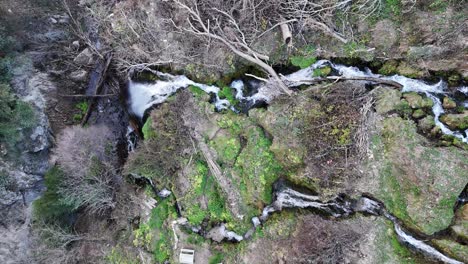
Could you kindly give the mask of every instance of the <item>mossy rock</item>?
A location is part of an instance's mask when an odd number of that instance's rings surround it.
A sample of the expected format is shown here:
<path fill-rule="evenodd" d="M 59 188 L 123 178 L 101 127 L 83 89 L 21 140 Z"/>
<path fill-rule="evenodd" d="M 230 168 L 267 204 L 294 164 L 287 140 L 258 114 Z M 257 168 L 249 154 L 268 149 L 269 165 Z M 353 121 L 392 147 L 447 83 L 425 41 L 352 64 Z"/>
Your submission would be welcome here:
<path fill-rule="evenodd" d="M 457 210 L 454 223 L 451 227 L 452 233 L 461 240 L 463 241 L 467 241 L 468 243 L 468 204 L 466 204 Z"/>
<path fill-rule="evenodd" d="M 411 108 L 414 109 L 422 108 L 423 104 L 423 97 L 417 93 L 415 92 L 407 92 L 409 93 L 404 93 L 403 96 L 406 100 Z"/>
<path fill-rule="evenodd" d="M 420 78 L 424 76 L 424 71 L 417 69 L 412 66 L 411 66 L 405 62 L 401 62 L 397 68 L 397 73 L 404 76 L 411 78 Z"/>
<path fill-rule="evenodd" d="M 395 110 L 398 111 L 396 112 L 402 116 L 407 117 L 409 117 L 411 114 L 412 116 L 412 109 L 408 101 L 404 99 L 401 99 L 399 103 L 395 105 Z"/>
<path fill-rule="evenodd" d="M 412 116 L 413 118 L 418 119 L 419 119 L 425 116 L 427 114 L 421 109 L 417 109 L 413 112 Z"/>
<path fill-rule="evenodd" d="M 463 130 L 468 129 L 468 110 L 466 110 L 461 114 L 447 114 L 443 115 L 440 117 L 440 121 L 447 125 L 450 129 L 455 130 Z"/>
<path fill-rule="evenodd" d="M 378 71 L 379 74 L 386 75 L 392 75 L 397 73 L 398 61 L 394 60 L 388 60 L 390 61 L 386 61 L 383 65 Z"/>
<path fill-rule="evenodd" d="M 444 240 L 432 240 L 433 244 L 446 254 L 454 258 L 463 262 L 464 263 L 468 263 L 468 247 L 467 245 L 463 245 L 447 239 L 442 239 Z"/>
<path fill-rule="evenodd" d="M 403 94 L 399 91 L 395 89 L 390 89 L 383 88 L 376 90 L 377 92 L 377 96 L 376 109 L 377 113 L 381 114 L 385 114 L 390 112 L 396 109 L 398 104 L 400 104 L 400 99 L 402 95 Z"/>
<path fill-rule="evenodd" d="M 331 72 L 332 70 L 330 66 L 326 66 L 324 67 L 315 69 L 313 72 L 313 77 L 324 77 L 328 76 Z"/>
<path fill-rule="evenodd" d="M 372 162 L 380 167 L 378 174 L 380 185 L 379 192 L 375 195 L 384 202 L 388 210 L 404 221 L 408 225 L 430 234 L 447 228 L 453 219 L 453 207 L 468 178 L 468 164 L 464 150 L 456 148 L 441 148 L 425 145 L 426 139 L 417 133 L 414 121 L 403 119 L 399 117 L 389 117 L 382 121 L 381 141 L 373 140 L 373 153 L 377 160 Z"/>
<path fill-rule="evenodd" d="M 420 129 L 425 132 L 429 132 L 434 128 L 435 124 L 434 116 L 429 115 L 425 117 L 418 121 L 418 125 L 419 129 Z"/>
<path fill-rule="evenodd" d="M 455 101 L 448 97 L 444 97 L 443 100 L 443 108 L 446 109 L 453 109 L 457 107 L 455 106 L 457 106 Z"/>
<path fill-rule="evenodd" d="M 222 165 L 227 165 L 232 166 L 235 162 L 238 155 L 241 149 L 241 145 L 240 140 L 237 136 L 233 136 L 227 131 L 220 131 L 214 139 L 210 142 L 210 146 L 216 150 L 218 158 L 218 162 Z"/>

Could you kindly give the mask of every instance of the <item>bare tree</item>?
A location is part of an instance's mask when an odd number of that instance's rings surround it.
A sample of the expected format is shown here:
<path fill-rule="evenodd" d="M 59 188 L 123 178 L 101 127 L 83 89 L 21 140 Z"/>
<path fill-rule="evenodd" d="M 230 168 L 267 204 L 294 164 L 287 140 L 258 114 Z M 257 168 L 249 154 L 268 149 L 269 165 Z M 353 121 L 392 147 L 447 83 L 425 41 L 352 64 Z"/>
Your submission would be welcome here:
<path fill-rule="evenodd" d="M 176 28 L 195 35 L 205 37 L 208 42 L 213 39 L 222 43 L 228 47 L 233 52 L 237 55 L 246 60 L 257 65 L 271 75 L 273 80 L 286 94 L 291 95 L 292 91 L 286 86 L 276 72 L 267 62 L 269 57 L 254 50 L 251 47 L 248 36 L 241 28 L 240 24 L 233 14 L 227 12 L 216 7 L 209 7 L 207 12 L 201 13 L 200 9 L 201 5 L 197 3 L 186 4 L 178 0 L 174 0 L 177 6 L 186 11 L 189 16 L 186 20 L 187 24 L 182 26 L 177 25 L 172 19 L 173 24 Z M 250 1 L 242 1 L 242 5 L 248 5 Z"/>

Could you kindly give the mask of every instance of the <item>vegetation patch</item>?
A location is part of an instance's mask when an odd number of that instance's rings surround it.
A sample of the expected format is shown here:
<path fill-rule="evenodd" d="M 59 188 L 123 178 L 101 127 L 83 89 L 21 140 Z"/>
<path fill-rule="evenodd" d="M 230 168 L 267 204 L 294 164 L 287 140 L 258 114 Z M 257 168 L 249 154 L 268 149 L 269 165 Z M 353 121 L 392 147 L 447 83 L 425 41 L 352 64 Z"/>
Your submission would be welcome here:
<path fill-rule="evenodd" d="M 64 198 L 60 192 L 60 188 L 63 183 L 64 173 L 58 166 L 53 166 L 45 175 L 45 185 L 47 188 L 43 195 L 38 199 L 34 203 L 34 215 L 39 219 L 49 223 L 63 222 L 74 210 L 73 206 L 70 205 L 64 202 Z"/>
<path fill-rule="evenodd" d="M 228 100 L 231 106 L 236 106 L 239 102 L 235 97 L 235 89 L 231 88 L 227 86 L 225 86 L 219 91 L 218 96 L 221 98 L 219 99 L 224 99 Z"/>
<path fill-rule="evenodd" d="M 312 46 L 306 46 L 306 47 L 298 51 L 298 54 L 294 56 L 291 56 L 290 59 L 291 64 L 302 69 L 306 68 L 310 66 L 317 61 L 315 54 L 315 48 Z"/>
<path fill-rule="evenodd" d="M 86 114 L 88 110 L 89 106 L 88 102 L 86 101 L 84 101 L 77 104 L 76 103 L 76 108 L 80 111 L 74 115 L 73 118 L 74 120 L 78 122 L 81 121 Z"/>
<path fill-rule="evenodd" d="M 36 117 L 32 108 L 29 104 L 21 101 L 14 97 L 9 84 L 0 82 L 0 143 L 3 143 L 7 147 L 9 151 L 15 152 L 16 150 L 15 146 L 27 132 L 29 129 L 33 128 L 36 123 Z"/>

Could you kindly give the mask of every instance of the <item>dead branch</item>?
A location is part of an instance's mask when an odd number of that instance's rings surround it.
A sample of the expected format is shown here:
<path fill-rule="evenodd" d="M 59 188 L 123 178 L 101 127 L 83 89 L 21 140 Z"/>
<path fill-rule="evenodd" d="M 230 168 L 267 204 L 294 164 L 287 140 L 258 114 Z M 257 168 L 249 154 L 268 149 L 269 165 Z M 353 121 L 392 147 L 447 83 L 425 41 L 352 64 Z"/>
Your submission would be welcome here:
<path fill-rule="evenodd" d="M 197 143 L 199 148 L 203 155 L 208 165 L 210 171 L 212 175 L 218 183 L 221 189 L 225 194 L 227 198 L 228 204 L 231 211 L 237 218 L 242 219 L 242 215 L 240 215 L 239 209 L 239 202 L 238 202 L 240 195 L 236 189 L 231 187 L 233 185 L 229 178 L 226 177 L 222 172 L 218 164 L 214 160 L 213 156 L 210 151 L 208 146 L 203 140 L 201 136 L 195 132 L 192 137 Z"/>
<path fill-rule="evenodd" d="M 306 19 L 305 23 L 306 25 L 309 24 L 316 28 L 317 28 L 326 34 L 331 36 L 343 43 L 347 43 L 348 41 L 348 40 L 339 35 L 339 34 L 323 23 L 311 18 L 307 19 Z"/>
<path fill-rule="evenodd" d="M 111 97 L 118 96 L 118 94 L 112 94 L 94 95 L 81 95 L 83 94 L 75 95 L 69 95 L 61 94 L 60 97 L 69 98 L 96 98 Z"/>
<path fill-rule="evenodd" d="M 321 78 L 317 78 L 313 80 L 305 80 L 303 81 L 312 84 L 318 83 L 326 81 L 332 81 L 336 82 L 343 81 L 369 81 L 377 83 L 395 87 L 395 88 L 400 89 L 404 86 L 397 82 L 389 80 L 385 80 L 380 78 L 372 77 L 346 77 L 332 76 L 328 76 L 330 77 Z"/>
<path fill-rule="evenodd" d="M 198 5 L 196 3 L 192 8 L 178 0 L 173 1 L 181 8 L 187 11 L 189 15 L 187 21 L 188 27 L 178 27 L 174 21 L 171 22 L 178 29 L 196 35 L 205 37 L 207 40 L 214 39 L 226 45 L 232 52 L 244 59 L 259 66 L 271 75 L 274 83 L 278 85 L 286 94 L 291 95 L 292 91 L 286 86 L 272 67 L 266 63 L 268 57 L 251 49 L 247 43 L 245 35 L 237 22 L 230 14 L 215 8 L 213 9 L 218 15 L 211 19 L 204 20 L 201 16 Z M 231 26 L 230 28 L 236 32 L 234 34 L 230 34 L 223 29 L 221 25 L 222 21 Z M 231 38 L 228 37 L 229 34 Z"/>

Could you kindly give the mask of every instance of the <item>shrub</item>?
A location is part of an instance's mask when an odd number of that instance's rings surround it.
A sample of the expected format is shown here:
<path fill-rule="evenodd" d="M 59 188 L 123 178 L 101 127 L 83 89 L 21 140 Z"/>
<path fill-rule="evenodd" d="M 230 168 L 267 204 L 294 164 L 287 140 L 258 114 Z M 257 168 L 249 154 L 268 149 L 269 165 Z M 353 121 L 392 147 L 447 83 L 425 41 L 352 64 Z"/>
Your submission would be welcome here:
<path fill-rule="evenodd" d="M 62 195 L 59 193 L 59 189 L 63 182 L 64 177 L 64 173 L 58 166 L 54 166 L 46 173 L 45 178 L 45 184 L 47 188 L 42 197 L 34 202 L 34 212 L 35 216 L 48 223 L 63 220 L 65 216 L 69 215 L 73 210 L 73 208 L 64 203 Z"/>
<path fill-rule="evenodd" d="M 64 172 L 63 184 L 60 185 L 58 192 L 62 197 L 61 201 L 74 209 L 84 207 L 92 213 L 102 213 L 108 209 L 113 208 L 114 204 L 113 197 L 116 174 L 111 162 L 109 148 L 112 138 L 111 134 L 108 128 L 104 126 L 93 126 L 86 128 L 75 126 L 64 129 L 57 142 L 56 152 L 57 160 Z"/>
<path fill-rule="evenodd" d="M 30 105 L 24 102 L 15 99 L 10 90 L 10 86 L 8 84 L 4 84 L 0 83 L 0 142 L 5 142 L 8 147 L 13 147 L 19 140 L 21 135 L 18 131 L 31 128 L 35 123 L 36 120 L 34 112 Z"/>

